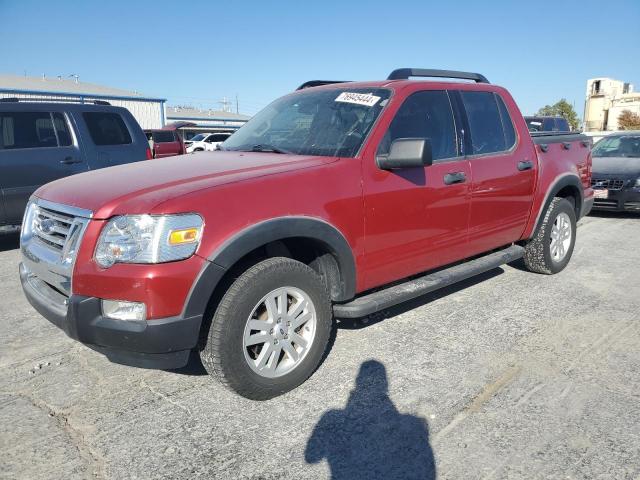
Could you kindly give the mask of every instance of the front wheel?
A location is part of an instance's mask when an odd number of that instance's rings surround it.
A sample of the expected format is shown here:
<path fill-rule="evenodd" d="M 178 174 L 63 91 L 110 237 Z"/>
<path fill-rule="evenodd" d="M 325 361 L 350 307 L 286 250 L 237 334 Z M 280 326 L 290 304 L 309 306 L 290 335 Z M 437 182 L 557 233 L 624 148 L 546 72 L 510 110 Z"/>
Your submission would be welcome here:
<path fill-rule="evenodd" d="M 314 372 L 324 358 L 333 325 L 331 302 L 324 283 L 315 271 L 303 263 L 285 257 L 278 257 L 265 260 L 253 266 L 239 276 L 224 295 L 213 317 L 206 341 L 200 353 L 203 364 L 208 372 L 228 387 L 244 397 L 256 400 L 265 400 L 282 394 L 300 385 Z"/>
<path fill-rule="evenodd" d="M 568 200 L 555 196 L 545 212 L 541 223 L 533 238 L 525 246 L 524 262 L 528 270 L 538 273 L 549 274 L 556 274 L 565 268 L 571 258 L 575 243 L 576 235 L 576 215 L 574 207 Z"/>

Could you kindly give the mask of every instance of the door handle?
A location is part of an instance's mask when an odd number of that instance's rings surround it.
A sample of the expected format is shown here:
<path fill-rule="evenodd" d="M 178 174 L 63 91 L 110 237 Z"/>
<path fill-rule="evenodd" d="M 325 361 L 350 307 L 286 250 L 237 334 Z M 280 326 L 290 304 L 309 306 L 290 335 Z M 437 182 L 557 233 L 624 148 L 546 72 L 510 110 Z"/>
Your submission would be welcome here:
<path fill-rule="evenodd" d="M 533 169 L 533 162 L 528 160 L 526 161 L 519 161 L 517 167 L 519 171 L 522 171 L 529 170 Z"/>
<path fill-rule="evenodd" d="M 65 164 L 67 165 L 80 163 L 83 161 L 79 159 L 73 159 L 75 158 L 68 156 L 70 157 L 65 157 L 64 159 L 60 161 L 61 164 Z"/>
<path fill-rule="evenodd" d="M 464 172 L 457 172 L 453 173 L 449 173 L 445 175 L 443 179 L 445 184 L 448 185 L 462 183 L 466 181 L 466 176 Z"/>

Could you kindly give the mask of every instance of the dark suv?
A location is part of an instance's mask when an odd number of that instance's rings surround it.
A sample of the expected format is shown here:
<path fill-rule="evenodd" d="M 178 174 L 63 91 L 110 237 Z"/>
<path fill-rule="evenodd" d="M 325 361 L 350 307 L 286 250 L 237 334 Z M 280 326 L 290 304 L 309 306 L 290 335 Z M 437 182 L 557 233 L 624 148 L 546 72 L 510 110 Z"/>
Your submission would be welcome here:
<path fill-rule="evenodd" d="M 37 188 L 54 180 L 89 170 L 138 161 L 150 158 L 149 146 L 141 128 L 130 112 L 124 108 L 101 104 L 39 103 L 27 103 L 14 100 L 5 100 L 0 103 L 0 227 L 20 225 L 28 199 Z"/>
<path fill-rule="evenodd" d="M 640 131 L 627 131 L 609 135 L 597 143 L 592 151 L 593 163 L 592 185 L 595 197 L 594 209 L 614 211 L 631 211 L 640 212 Z"/>
<path fill-rule="evenodd" d="M 540 132 L 544 131 L 555 132 L 567 132 L 571 131 L 568 121 L 564 118 L 559 116 L 524 116 L 529 132 Z"/>

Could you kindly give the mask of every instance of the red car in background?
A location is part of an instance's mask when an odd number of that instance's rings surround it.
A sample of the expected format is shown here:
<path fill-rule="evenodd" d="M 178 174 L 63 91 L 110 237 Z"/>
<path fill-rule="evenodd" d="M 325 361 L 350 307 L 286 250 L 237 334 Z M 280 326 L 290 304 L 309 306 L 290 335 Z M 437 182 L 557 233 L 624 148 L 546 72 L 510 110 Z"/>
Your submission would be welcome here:
<path fill-rule="evenodd" d="M 151 149 L 153 158 L 158 158 L 171 156 L 182 155 L 186 153 L 184 142 L 179 129 L 190 126 L 195 126 L 195 124 L 187 122 L 176 122 L 159 129 L 148 129 L 144 130 Z"/>

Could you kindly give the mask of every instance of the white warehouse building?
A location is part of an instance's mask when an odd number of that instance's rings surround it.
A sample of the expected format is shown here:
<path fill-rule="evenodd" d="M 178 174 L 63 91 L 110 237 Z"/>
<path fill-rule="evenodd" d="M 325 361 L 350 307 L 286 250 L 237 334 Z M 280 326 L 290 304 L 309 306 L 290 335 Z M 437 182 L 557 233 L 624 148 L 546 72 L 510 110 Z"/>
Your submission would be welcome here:
<path fill-rule="evenodd" d="M 0 98 L 15 98 L 26 101 L 88 103 L 96 101 L 106 101 L 112 105 L 126 108 L 131 112 L 143 129 L 161 128 L 166 125 L 165 112 L 165 105 L 166 99 L 146 97 L 138 93 L 79 81 L 75 79 L 63 78 L 32 77 L 11 75 L 0 75 Z"/>

